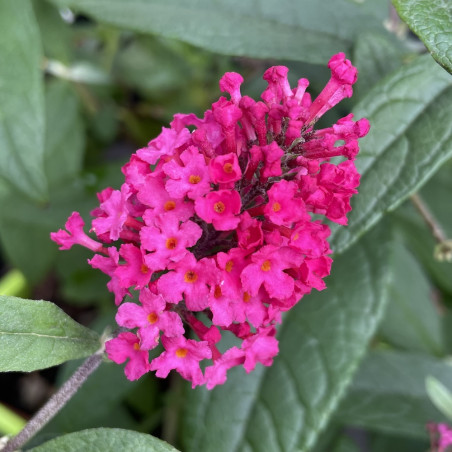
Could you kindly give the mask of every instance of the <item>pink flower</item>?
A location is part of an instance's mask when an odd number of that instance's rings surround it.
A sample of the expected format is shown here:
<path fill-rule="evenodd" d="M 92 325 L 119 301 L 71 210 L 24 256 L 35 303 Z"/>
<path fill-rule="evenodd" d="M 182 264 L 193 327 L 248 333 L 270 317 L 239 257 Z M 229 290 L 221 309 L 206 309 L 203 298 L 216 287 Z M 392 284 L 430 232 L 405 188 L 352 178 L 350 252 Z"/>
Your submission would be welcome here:
<path fill-rule="evenodd" d="M 123 301 L 125 295 L 131 296 L 128 288 L 121 286 L 121 279 L 114 274 L 119 264 L 119 253 L 115 247 L 110 247 L 106 250 L 108 251 L 108 258 L 97 254 L 87 262 L 94 268 L 100 269 L 104 273 L 111 277 L 111 280 L 106 284 L 109 291 L 114 293 L 115 297 L 115 304 L 118 305 Z"/>
<path fill-rule="evenodd" d="M 232 347 L 223 354 L 219 359 L 215 360 L 213 365 L 206 368 L 205 371 L 205 381 L 206 385 L 209 390 L 214 388 L 215 386 L 220 385 L 225 383 L 227 376 L 227 371 L 231 368 L 244 363 L 245 358 L 245 354 L 243 350 L 241 350 L 236 347 Z"/>
<path fill-rule="evenodd" d="M 149 350 L 154 348 L 158 345 L 160 330 L 168 337 L 172 337 L 181 336 L 184 332 L 184 328 L 179 315 L 174 312 L 166 311 L 166 302 L 161 295 L 153 294 L 149 289 L 145 288 L 140 292 L 140 298 L 141 306 L 134 303 L 125 303 L 120 306 L 116 318 L 116 322 L 121 326 L 131 329 L 138 328 L 138 335 L 140 339 L 140 346 L 142 350 Z"/>
<path fill-rule="evenodd" d="M 201 370 L 199 364 L 202 359 L 207 359 L 211 358 L 211 351 L 206 341 L 199 342 L 194 340 L 187 339 L 182 336 L 171 338 L 162 335 L 162 341 L 165 351 L 151 362 L 150 369 L 156 371 L 156 376 L 162 378 L 166 378 L 170 371 L 174 369 L 182 375 L 182 377 L 192 382 L 192 388 L 203 383 L 204 378 Z"/>
<path fill-rule="evenodd" d="M 187 249 L 195 245 L 202 235 L 202 229 L 197 224 L 190 220 L 180 223 L 178 218 L 174 215 L 170 214 L 156 216 L 153 222 L 155 226 L 152 225 L 143 227 L 140 232 L 142 247 L 147 250 L 154 252 L 145 256 L 145 263 L 151 268 L 160 270 L 165 268 L 169 262 L 176 262 L 180 260 L 189 252 Z M 148 223 L 146 215 L 144 220 Z"/>
<path fill-rule="evenodd" d="M 269 200 L 265 207 L 264 212 L 267 218 L 274 224 L 279 225 L 291 226 L 295 222 L 305 219 L 309 219 L 305 207 L 303 200 L 295 197 L 298 188 L 295 182 L 282 180 L 273 185 L 268 192 L 268 198 Z"/>
<path fill-rule="evenodd" d="M 67 221 L 65 227 L 68 232 L 60 229 L 58 232 L 52 232 L 49 237 L 60 246 L 60 250 L 68 250 L 75 244 L 81 245 L 95 252 L 101 251 L 103 247 L 102 244 L 92 239 L 85 234 L 83 230 L 85 223 L 78 212 L 73 212 Z"/>
<path fill-rule="evenodd" d="M 239 166 L 237 155 L 233 153 L 228 153 L 230 154 L 221 155 L 211 160 L 209 164 L 209 170 L 211 179 L 213 183 L 218 183 L 223 185 L 222 189 L 223 188 L 229 188 L 233 187 L 233 183 L 240 179 L 242 175 L 241 170 Z"/>
<path fill-rule="evenodd" d="M 121 230 L 128 217 L 128 213 L 126 201 L 131 195 L 130 189 L 127 184 L 123 184 L 120 191 L 114 189 L 110 194 L 110 196 L 101 203 L 100 207 L 102 214 L 98 214 L 96 219 L 92 220 L 92 230 L 99 236 L 107 233 L 111 240 L 116 240 L 119 238 Z"/>
<path fill-rule="evenodd" d="M 270 297 L 281 298 L 286 298 L 292 295 L 294 288 L 294 279 L 284 271 L 290 268 L 300 266 L 302 259 L 302 255 L 298 253 L 293 249 L 286 247 L 279 248 L 272 245 L 268 245 L 263 247 L 251 256 L 252 263 L 245 267 L 241 274 L 241 279 L 243 284 L 243 288 L 253 296 L 257 295 L 259 289 L 263 284 Z"/>
<path fill-rule="evenodd" d="M 176 263 L 172 263 L 168 265 L 169 269 L 173 270 L 161 276 L 157 283 L 157 288 L 163 295 L 168 302 L 177 303 L 184 297 L 187 308 L 192 311 L 200 311 L 204 309 L 208 306 L 208 301 L 209 287 L 215 283 L 218 276 L 216 265 L 212 259 L 206 258 L 197 261 L 191 253 L 188 253 L 183 259 Z"/>
<path fill-rule="evenodd" d="M 128 359 L 129 360 L 125 367 L 125 374 L 128 379 L 132 381 L 138 379 L 150 370 L 150 366 L 148 360 L 148 351 L 140 349 L 139 339 L 132 333 L 128 332 L 124 332 L 119 334 L 116 338 L 110 340 L 105 343 L 105 347 L 108 358 L 120 365 Z"/>
<path fill-rule="evenodd" d="M 114 274 L 120 279 L 122 287 L 127 287 L 136 286 L 136 289 L 142 289 L 148 284 L 151 278 L 153 270 L 148 267 L 145 261 L 145 253 L 142 248 L 138 248 L 132 244 L 123 244 L 120 248 L 119 255 L 125 260 L 125 264 L 118 266 Z"/>
<path fill-rule="evenodd" d="M 431 435 L 431 452 L 446 452 L 449 450 L 449 446 L 452 446 L 452 428 L 445 423 L 433 424 L 434 423 L 426 425 Z"/>
<path fill-rule="evenodd" d="M 274 358 L 278 353 L 279 349 L 278 346 L 278 342 L 275 337 L 276 329 L 273 327 L 259 328 L 255 334 L 244 340 L 241 348 L 245 353 L 245 357 L 244 368 L 248 373 L 255 369 L 256 363 L 260 363 L 266 366 L 271 366 Z"/>
<path fill-rule="evenodd" d="M 148 219 L 152 216 L 168 213 L 172 213 L 182 221 L 185 221 L 194 215 L 194 206 L 193 201 L 173 197 L 166 191 L 165 186 L 164 178 L 160 177 L 155 177 L 152 173 L 151 175 L 146 176 L 142 184 L 139 188 L 137 195 L 138 200 L 153 209 L 147 209 L 145 213 Z"/>
<path fill-rule="evenodd" d="M 167 192 L 173 197 L 177 199 L 187 196 L 191 199 L 195 199 L 207 193 L 211 190 L 209 173 L 204 156 L 193 146 L 189 146 L 180 156 L 180 160 L 183 162 L 184 166 L 179 165 L 174 159 L 164 165 L 163 169 L 165 173 L 169 178 L 165 185 Z"/>
<path fill-rule="evenodd" d="M 238 241 L 239 246 L 244 249 L 251 250 L 263 244 L 263 236 L 262 225 L 260 221 L 251 217 L 248 212 L 244 211 L 240 216 L 240 222 L 237 229 Z"/>
<path fill-rule="evenodd" d="M 219 190 L 208 193 L 205 197 L 196 199 L 195 204 L 195 211 L 199 217 L 207 223 L 212 224 L 217 231 L 226 231 L 235 229 L 240 221 L 238 214 L 240 213 L 241 205 L 240 195 L 234 190 Z"/>
<path fill-rule="evenodd" d="M 184 146 L 188 141 L 190 137 L 190 133 L 188 129 L 184 128 L 179 131 L 162 127 L 162 132 L 158 137 L 148 143 L 147 147 L 138 150 L 137 154 L 139 158 L 151 164 L 155 164 L 160 157 L 168 155 L 173 155 L 175 149 L 178 149 Z"/>

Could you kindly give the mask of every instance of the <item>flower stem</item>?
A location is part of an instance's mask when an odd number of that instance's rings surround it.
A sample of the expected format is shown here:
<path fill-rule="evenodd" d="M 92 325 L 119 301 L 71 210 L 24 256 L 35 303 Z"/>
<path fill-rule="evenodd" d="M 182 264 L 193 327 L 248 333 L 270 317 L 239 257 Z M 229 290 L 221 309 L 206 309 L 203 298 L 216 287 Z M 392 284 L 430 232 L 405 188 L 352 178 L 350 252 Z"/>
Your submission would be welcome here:
<path fill-rule="evenodd" d="M 51 420 L 64 406 L 78 390 L 90 375 L 98 368 L 102 361 L 102 354 L 99 352 L 86 359 L 84 363 L 80 366 L 72 376 L 48 401 L 30 420 L 21 431 L 7 442 L 1 452 L 14 452 L 22 446 Z"/>
<path fill-rule="evenodd" d="M 418 194 L 414 194 L 411 196 L 411 200 L 429 227 L 435 239 L 439 244 L 447 240 L 447 238 L 439 224 L 422 199 Z"/>

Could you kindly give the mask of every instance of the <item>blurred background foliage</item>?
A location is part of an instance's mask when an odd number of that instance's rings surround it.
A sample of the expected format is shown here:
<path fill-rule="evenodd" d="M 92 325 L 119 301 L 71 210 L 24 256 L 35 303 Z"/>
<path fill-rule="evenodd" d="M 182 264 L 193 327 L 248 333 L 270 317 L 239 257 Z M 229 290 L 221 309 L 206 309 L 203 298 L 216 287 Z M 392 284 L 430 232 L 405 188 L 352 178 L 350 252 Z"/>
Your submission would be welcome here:
<path fill-rule="evenodd" d="M 79 210 L 88 223 L 90 210 L 96 206 L 96 193 L 107 186 L 119 188 L 124 180 L 120 169 L 134 151 L 155 137 L 177 112 L 202 114 L 219 96 L 218 80 L 225 71 L 238 71 L 245 79 L 242 92 L 257 98 L 264 87 L 262 72 L 272 64 L 288 65 L 292 84 L 300 77 L 307 77 L 314 97 L 330 77 L 325 62 L 334 51 L 346 50 L 360 73 L 353 100 L 342 103 L 323 118 L 320 126 L 332 123 L 346 114 L 370 92 L 425 51 L 421 42 L 406 28 L 386 1 L 342 0 L 346 7 L 329 37 L 331 11 L 312 2 L 284 2 L 298 12 L 293 14 L 263 1 L 254 21 L 249 21 L 250 2 L 231 2 L 226 9 L 237 15 L 236 38 L 225 44 L 228 37 L 221 23 L 222 3 L 213 2 L 198 20 L 217 18 L 203 27 L 183 21 L 183 2 L 148 2 L 160 10 L 162 21 L 139 16 L 136 1 L 129 7 L 135 21 L 128 26 L 128 7 L 119 15 L 121 1 L 111 1 L 109 11 L 92 1 L 54 1 L 34 0 L 30 10 L 14 19 L 33 22 L 24 38 L 25 60 L 30 46 L 41 46 L 38 72 L 29 75 L 30 85 L 44 74 L 42 102 L 35 98 L 14 107 L 25 115 L 40 108 L 46 119 L 23 146 L 42 147 L 42 155 L 35 161 L 25 152 L 24 174 L 34 174 L 28 181 L 0 171 L 0 293 L 53 301 L 79 322 L 101 333 L 107 325 L 114 328 L 115 305 L 106 287 L 107 277 L 85 264 L 91 253 L 82 248 L 60 253 L 48 234 L 61 228 L 72 211 Z M 297 438 L 300 449 L 292 448 L 285 438 L 284 416 L 276 420 L 276 445 L 258 447 L 253 425 L 234 444 L 217 442 L 214 437 L 223 435 L 221 423 L 229 424 L 238 420 L 223 405 L 229 389 L 221 388 L 211 396 L 192 390 L 176 376 L 162 381 L 148 375 L 133 384 L 125 379 L 122 368 L 105 362 L 66 407 L 29 445 L 35 445 L 55 436 L 92 427 L 121 427 L 162 437 L 182 450 L 309 450 L 318 438 L 315 451 L 423 452 L 429 447 L 426 422 L 447 420 L 432 404 L 425 389 L 425 378 L 431 374 L 452 389 L 452 368 L 448 362 L 452 347 L 452 263 L 434 260 L 435 238 L 405 193 L 380 210 L 393 210 L 376 229 L 394 231 L 395 237 L 379 244 L 378 230 L 370 247 L 384 247 L 390 275 L 382 279 L 387 288 L 387 308 L 369 349 L 336 412 L 332 415 L 340 397 L 323 412 L 314 402 L 308 407 L 315 433 Z M 27 419 L 59 384 L 65 381 L 79 363 L 72 361 L 62 366 L 28 374 L 12 373 L 0 375 L 1 402 L 22 417 Z M 447 237 L 452 237 L 452 178 L 450 118 L 443 121 L 450 130 L 442 143 L 441 155 L 419 179 L 419 184 L 431 178 L 419 193 Z M 306 43 L 296 42 L 304 27 L 291 28 L 305 7 L 317 10 L 317 23 L 309 24 L 318 34 L 305 33 Z M 281 42 L 256 34 L 273 13 L 281 30 Z M 220 415 L 200 427 L 199 411 L 220 409 Z M 212 431 L 202 448 L 194 438 L 204 428 Z M 340 387 L 342 395 L 364 350 L 356 355 L 356 366 L 347 370 L 348 380 Z M 400 89 L 401 99 L 409 99 L 412 86 Z M 0 144 L 13 140 L 0 128 Z M 439 99 L 433 96 L 424 108 L 434 108 Z M 165 32 L 171 9 L 178 12 Z M 352 254 L 341 261 L 344 268 L 354 259 Z M 11 19 L 3 15 L 0 22 L 5 28 Z M 258 37 L 248 41 L 246 27 Z M 426 123 L 423 133 L 428 134 L 433 125 Z M 292 32 L 294 36 L 286 46 L 281 46 Z M 360 10 L 347 22 L 347 13 Z M 146 19 L 150 20 L 150 33 L 146 33 Z M 228 434 L 237 436 L 243 427 L 237 429 Z M 217 26 L 219 37 L 210 39 Z M 43 177 L 38 176 L 41 161 Z M 191 9 L 204 4 L 199 0 Z"/>

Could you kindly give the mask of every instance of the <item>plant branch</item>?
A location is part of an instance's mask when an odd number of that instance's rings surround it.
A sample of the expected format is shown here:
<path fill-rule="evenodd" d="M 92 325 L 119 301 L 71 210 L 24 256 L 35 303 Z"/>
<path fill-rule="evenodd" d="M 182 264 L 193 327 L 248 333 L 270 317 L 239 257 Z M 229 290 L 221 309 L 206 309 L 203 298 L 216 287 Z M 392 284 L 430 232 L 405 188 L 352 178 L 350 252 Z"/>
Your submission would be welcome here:
<path fill-rule="evenodd" d="M 4 452 L 14 452 L 22 446 L 51 420 L 64 406 L 78 390 L 90 375 L 98 368 L 102 361 L 102 353 L 101 351 L 86 359 L 84 363 L 80 366 L 72 376 L 48 401 L 30 420 L 18 434 L 9 440 L 1 451 Z"/>
<path fill-rule="evenodd" d="M 439 224 L 422 199 L 418 194 L 414 194 L 411 196 L 411 200 L 429 227 L 436 241 L 439 243 L 446 242 L 447 238 Z"/>

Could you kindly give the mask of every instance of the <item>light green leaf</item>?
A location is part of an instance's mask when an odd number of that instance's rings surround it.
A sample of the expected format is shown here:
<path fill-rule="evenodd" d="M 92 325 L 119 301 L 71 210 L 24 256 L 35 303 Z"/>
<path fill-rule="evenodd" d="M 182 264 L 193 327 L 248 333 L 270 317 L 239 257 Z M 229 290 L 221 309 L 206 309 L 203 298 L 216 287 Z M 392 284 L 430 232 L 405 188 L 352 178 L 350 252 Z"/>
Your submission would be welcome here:
<path fill-rule="evenodd" d="M 42 59 L 39 30 L 34 17 L 31 2 L 27 0 L 1 0 L 0 5 L 0 28 L 2 35 L 0 43 L 0 176 L 31 198 L 41 201 L 47 199 L 47 184 L 43 167 L 45 121 L 43 83 L 40 67 Z"/>
<path fill-rule="evenodd" d="M 434 407 L 427 394 L 425 386 L 425 380 L 427 376 L 432 375 L 445 383 L 447 387 L 452 388 L 452 366 L 445 361 L 434 358 L 427 355 L 389 351 L 378 351 L 371 354 L 366 358 L 358 371 L 347 395 L 336 414 L 336 419 L 346 425 L 350 424 L 393 434 L 427 438 L 426 423 L 431 422 L 447 422 L 446 418 Z"/>
<path fill-rule="evenodd" d="M 442 320 L 432 297 L 432 288 L 424 272 L 412 255 L 399 242 L 395 247 L 394 271 L 393 282 L 390 289 L 388 306 L 379 331 L 384 341 L 396 346 L 412 351 L 417 351 L 439 356 L 447 354 L 441 333 L 442 327 Z"/>
<path fill-rule="evenodd" d="M 316 292 L 305 298 L 285 317 L 279 330 L 280 352 L 271 367 L 259 367 L 247 376 L 241 367 L 229 371 L 227 383 L 210 391 L 200 388 L 189 392 L 184 419 L 183 434 L 184 451 L 189 452 L 215 451 L 219 452 L 258 451 L 264 450 L 268 452 L 285 450 L 302 452 L 311 450 L 320 432 L 324 428 L 350 380 L 380 319 L 387 297 L 390 249 L 386 228 L 375 231 L 334 262 L 333 273 L 327 281 L 328 289 L 320 293 Z"/>
<path fill-rule="evenodd" d="M 386 13 L 385 1 L 369 0 L 359 2 L 345 0 L 330 0 L 326 6 L 314 0 L 281 0 L 277 2 L 270 0 L 258 0 L 251 2 L 236 0 L 192 0 L 188 2 L 183 0 L 134 0 L 126 2 L 122 0 L 53 0 L 57 5 L 70 7 L 82 12 L 102 22 L 146 33 L 151 33 L 181 40 L 222 54 L 247 56 L 261 58 L 283 58 L 324 64 L 335 53 L 349 50 L 358 32 L 371 29 L 384 31 L 382 15 Z"/>
<path fill-rule="evenodd" d="M 47 301 L 39 300 L 30 300 L 0 295 L 0 371 L 23 371 L 27 372 L 56 365 L 68 360 L 87 356 L 95 352 L 100 346 L 99 338 L 97 334 L 74 321 L 55 305 Z"/>
<path fill-rule="evenodd" d="M 349 227 L 334 227 L 332 234 L 332 247 L 335 252 L 341 252 L 362 235 L 388 211 L 395 209 L 403 200 L 418 189 L 452 154 L 452 122 L 446 119 L 452 117 L 452 78 L 426 55 L 418 58 L 385 78 L 373 88 L 354 110 L 356 118 L 367 117 L 372 125 L 368 135 L 360 141 L 361 150 L 357 160 L 357 166 L 362 176 L 359 193 L 352 201 L 353 209 L 348 216 L 349 220 Z"/>
<path fill-rule="evenodd" d="M 165 442 L 146 434 L 120 429 L 98 428 L 68 434 L 49 441 L 41 445 L 29 450 L 35 452 L 89 452 L 93 451 L 98 452 L 127 451 L 140 452 L 177 452 L 177 450 Z"/>
<path fill-rule="evenodd" d="M 452 4 L 447 0 L 392 0 L 397 12 L 410 28 L 424 43 L 436 61 L 448 71 L 452 74 Z"/>
<path fill-rule="evenodd" d="M 426 379 L 426 389 L 429 396 L 432 401 L 439 411 L 440 410 L 449 420 L 449 422 L 452 421 L 452 394 L 439 380 L 429 375 Z"/>

